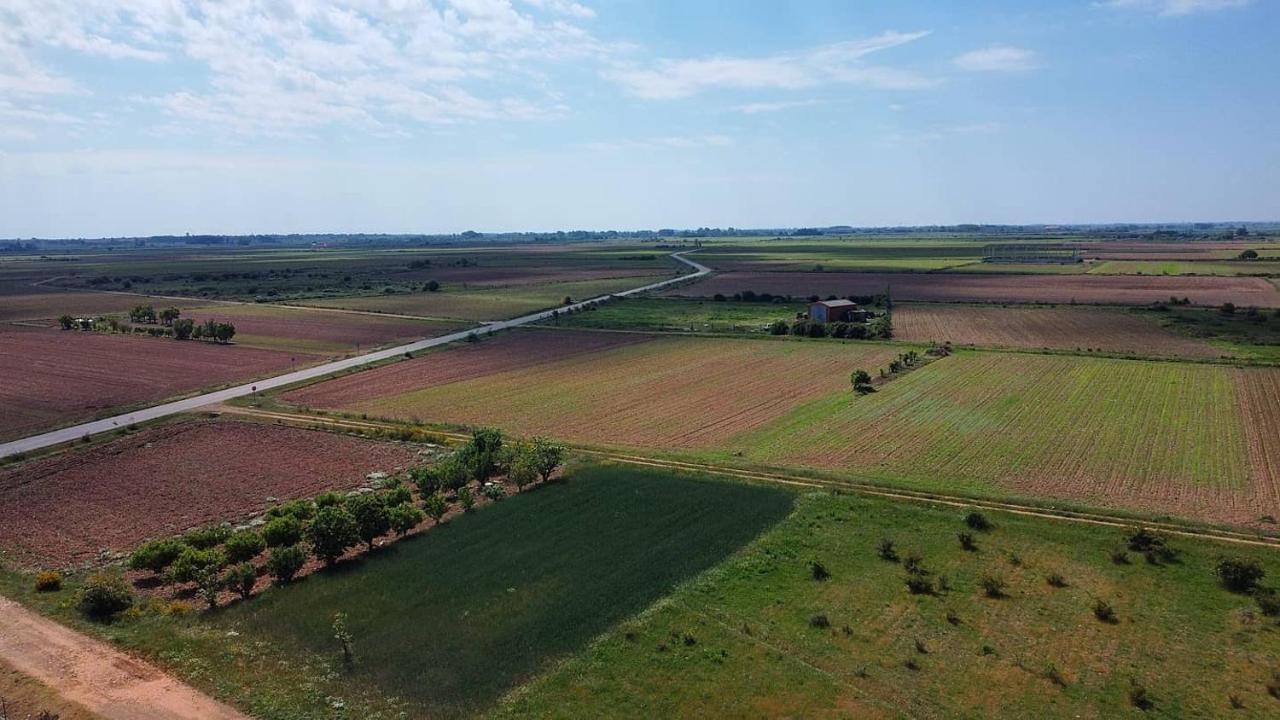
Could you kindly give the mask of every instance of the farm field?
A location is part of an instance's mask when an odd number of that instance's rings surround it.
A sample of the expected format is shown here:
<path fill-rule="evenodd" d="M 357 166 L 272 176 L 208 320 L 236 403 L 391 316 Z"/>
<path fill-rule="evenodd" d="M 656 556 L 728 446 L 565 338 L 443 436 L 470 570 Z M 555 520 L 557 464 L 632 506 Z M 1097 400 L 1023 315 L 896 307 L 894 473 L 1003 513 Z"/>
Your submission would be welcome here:
<path fill-rule="evenodd" d="M 236 605 L 210 622 L 245 637 L 317 654 L 330 654 L 333 612 L 346 612 L 351 633 L 359 639 L 359 661 L 347 683 L 360 683 L 407 702 L 412 717 L 459 717 L 484 711 L 505 692 L 584 646 L 597 634 L 655 602 L 680 583 L 723 559 L 790 512 L 793 496 L 786 490 L 596 465 L 572 471 L 565 480 L 504 501 L 373 554 L 356 564 L 316 574 L 293 586 L 273 588 L 251 602 Z"/>
<path fill-rule="evenodd" d="M 1277 701 L 1266 691 L 1280 655 L 1280 639 L 1274 621 L 1259 618 L 1253 599 L 1221 589 L 1212 572 L 1219 555 L 1244 556 L 1261 562 L 1269 578 L 1280 573 L 1274 551 L 1174 538 L 1169 543 L 1182 553 L 1178 562 L 1153 566 L 1138 558 L 1130 565 L 1115 565 L 1108 556 L 1126 545 L 1121 529 L 1055 522 L 1009 514 L 989 513 L 990 532 L 975 532 L 977 552 L 964 552 L 955 538 L 965 527 L 963 509 L 810 493 L 798 499 L 795 512 L 742 551 L 678 589 L 668 599 L 612 628 L 602 639 L 504 699 L 495 718 L 770 717 L 839 718 L 952 718 L 1273 717 Z M 945 578 L 950 589 L 933 595 L 908 593 L 903 565 L 876 556 L 882 538 L 892 541 L 900 558 L 918 553 L 935 589 Z M 1001 599 L 985 597 L 978 580 L 989 574 L 1008 583 Z M 1097 620 L 1090 608 L 1096 598 L 1111 604 L 1118 619 L 1114 624 Z M 1133 707 L 1129 693 L 1139 685 L 1154 704 L 1146 714 Z M 819 561 L 831 577 L 815 582 L 810 563 Z M 1065 587 L 1055 588 L 1045 581 L 1052 572 L 1062 575 Z M 813 627 L 818 615 L 830 626 Z"/>
<path fill-rule="evenodd" d="M 1154 261 L 1144 260 L 1116 260 L 1095 264 L 1089 269 L 1090 274 L 1167 275 L 1249 276 L 1280 275 L 1280 263 L 1265 261 L 1199 261 L 1177 260 Z"/>
<path fill-rule="evenodd" d="M 232 322 L 236 327 L 235 343 L 241 346 L 315 354 L 334 354 L 369 351 L 380 346 L 398 344 L 462 329 L 468 324 L 336 311 L 264 304 L 222 304 L 185 309 L 182 316 L 195 319 L 197 324 L 209 319 Z"/>
<path fill-rule="evenodd" d="M 1042 498 L 1228 523 L 1259 524 L 1263 516 L 1280 516 L 1280 449 L 1267 439 L 1280 408 L 1280 371 L 1160 362 L 965 351 L 904 376 L 867 397 L 838 392 L 806 404 L 762 430 L 729 438 L 726 445 L 752 459 L 773 465 L 827 468 L 921 488 Z"/>
<path fill-rule="evenodd" d="M 1040 307 L 995 307 L 984 305 L 920 304 L 898 303 L 893 310 L 894 338 L 914 342 L 950 342 L 956 345 L 1035 349 L 1086 350 L 1160 357 L 1215 358 L 1230 354 L 1227 350 L 1163 328 L 1154 318 L 1119 309 L 1090 308 L 1075 306 Z"/>
<path fill-rule="evenodd" d="M 23 321 L 47 321 L 51 326 L 61 314 L 70 314 L 74 316 L 97 315 L 126 312 L 137 305 L 150 303 L 183 306 L 181 301 L 158 300 L 140 296 L 112 293 L 85 291 L 60 291 L 26 286 L 9 288 L 12 292 L 0 293 L 0 323 Z"/>
<path fill-rule="evenodd" d="M 168 339 L 0 325 L 0 376 L 7 379 L 0 387 L 0 440 L 32 434 L 42 429 L 92 417 L 101 412 L 142 403 L 153 402 L 187 392 L 285 371 L 312 361 L 314 357 L 233 345 L 223 346 L 196 341 L 182 342 Z"/>
<path fill-rule="evenodd" d="M 419 317 L 474 321 L 505 319 L 561 305 L 566 296 L 578 301 L 612 293 L 667 279 L 671 275 L 642 275 L 590 280 L 517 285 L 476 289 L 464 289 L 402 294 L 338 297 L 301 301 L 305 305 L 407 315 Z"/>
<path fill-rule="evenodd" d="M 0 558 L 23 565 L 65 566 L 98 560 L 102 552 L 126 552 L 147 538 L 173 534 L 206 523 L 243 518 L 266 509 L 270 497 L 281 500 L 360 486 L 369 472 L 397 470 L 415 459 L 414 449 L 323 432 L 232 421 L 187 421 L 122 436 L 103 445 L 36 459 L 0 469 Z"/>
<path fill-rule="evenodd" d="M 1216 309 L 1169 307 L 1162 311 L 1150 310 L 1139 311 L 1142 315 L 1172 332 L 1212 344 L 1237 357 L 1273 363 L 1280 362 L 1280 313 L 1261 311 L 1252 314 L 1248 309 L 1239 309 L 1234 313 L 1228 314 Z"/>
<path fill-rule="evenodd" d="M 863 296 L 881 293 L 890 287 L 894 301 L 1064 303 L 1139 305 L 1168 300 L 1171 296 L 1188 297 L 1197 305 L 1219 305 L 1228 301 L 1240 306 L 1280 307 L 1280 291 L 1265 279 L 1248 277 L 1200 277 L 978 274 L 954 273 L 790 273 L 730 272 L 666 291 L 667 296 L 710 297 L 717 293 L 729 295 L 746 290 L 801 297 L 812 295 Z"/>
<path fill-rule="evenodd" d="M 525 345 L 548 343 L 570 349 L 590 334 L 534 330 L 486 340 L 484 352 L 511 358 L 491 371 L 466 371 L 461 376 L 443 368 L 474 365 L 470 356 L 449 350 L 411 361 L 429 369 L 411 373 L 394 365 L 284 394 L 283 401 L 374 416 L 468 425 L 497 425 L 520 435 L 544 435 L 588 443 L 641 448 L 722 448 L 725 438 L 765 426 L 807 401 L 848 389 L 853 369 L 877 369 L 907 348 L 887 344 L 792 340 L 657 337 L 622 334 L 622 347 L 606 347 L 560 359 L 557 354 L 541 360 L 530 357 Z"/>
<path fill-rule="evenodd" d="M 588 311 L 561 318 L 558 323 L 565 327 L 580 328 L 622 329 L 657 332 L 736 332 L 763 333 L 771 322 L 778 320 L 790 320 L 807 310 L 804 303 L 777 303 L 695 300 L 644 297 L 646 298 L 622 298 L 608 302 Z"/>

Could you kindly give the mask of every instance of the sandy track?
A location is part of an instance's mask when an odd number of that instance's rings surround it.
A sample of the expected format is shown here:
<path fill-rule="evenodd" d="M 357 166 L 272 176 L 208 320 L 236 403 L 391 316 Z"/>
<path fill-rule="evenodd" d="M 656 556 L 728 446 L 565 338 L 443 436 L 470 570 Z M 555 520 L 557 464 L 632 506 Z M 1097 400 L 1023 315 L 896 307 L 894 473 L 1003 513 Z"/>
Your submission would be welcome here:
<path fill-rule="evenodd" d="M 109 720 L 249 720 L 247 716 L 170 677 L 152 666 L 78 633 L 4 598 L 0 598 L 0 657 L 17 669 L 55 690 L 63 697 Z"/>

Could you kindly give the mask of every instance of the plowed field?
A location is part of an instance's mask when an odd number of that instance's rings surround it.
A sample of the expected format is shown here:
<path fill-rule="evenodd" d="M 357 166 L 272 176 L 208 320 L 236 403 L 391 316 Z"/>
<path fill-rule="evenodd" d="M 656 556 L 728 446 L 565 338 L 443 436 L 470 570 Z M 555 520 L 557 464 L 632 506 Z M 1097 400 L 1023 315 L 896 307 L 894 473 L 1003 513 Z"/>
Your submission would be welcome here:
<path fill-rule="evenodd" d="M 808 273 L 728 272 L 668 291 L 669 295 L 709 297 L 717 293 L 731 295 L 746 290 L 804 297 L 811 295 L 872 295 L 889 290 L 897 301 L 984 302 L 1031 302 L 1105 304 L 1147 304 L 1172 297 L 1187 297 L 1196 305 L 1216 305 L 1231 301 L 1239 306 L 1280 307 L 1280 293 L 1267 279 L 1248 277 L 1191 277 L 1068 275 L 1017 275 L 940 273 Z"/>
<path fill-rule="evenodd" d="M 369 471 L 391 471 L 412 462 L 414 452 L 406 447 L 310 430 L 227 421 L 194 421 L 172 426 L 155 428 L 80 452 L 74 451 L 0 470 L 0 548 L 23 564 L 57 565 L 93 561 L 103 550 L 126 551 L 145 539 L 220 520 L 241 518 L 266 509 L 270 498 L 289 499 L 362 484 Z"/>
<path fill-rule="evenodd" d="M 200 321 L 214 319 L 232 322 L 237 328 L 236 345 L 309 353 L 326 354 L 370 350 L 378 346 L 412 341 L 463 328 L 464 324 L 316 309 L 255 304 L 224 304 L 184 310 L 184 316 Z"/>
<path fill-rule="evenodd" d="M 91 417 L 98 411 L 137 403 L 157 401 L 174 395 L 287 370 L 294 364 L 289 353 L 233 345 L 220 346 L 209 343 L 8 326 L 0 327 L 0 439 L 19 437 L 46 427 Z M 298 365 L 312 357 L 296 356 Z"/>
<path fill-rule="evenodd" d="M 1066 306 L 1048 308 L 1036 307 L 996 307 L 975 305 L 925 304 L 898 304 L 892 313 L 895 338 L 916 342 L 950 342 L 956 345 L 1041 349 L 1081 350 L 1094 349 L 1114 353 L 1131 353 L 1144 356 L 1210 358 L 1222 356 L 1224 351 L 1207 343 L 1166 330 L 1151 320 L 1120 310 Z"/>

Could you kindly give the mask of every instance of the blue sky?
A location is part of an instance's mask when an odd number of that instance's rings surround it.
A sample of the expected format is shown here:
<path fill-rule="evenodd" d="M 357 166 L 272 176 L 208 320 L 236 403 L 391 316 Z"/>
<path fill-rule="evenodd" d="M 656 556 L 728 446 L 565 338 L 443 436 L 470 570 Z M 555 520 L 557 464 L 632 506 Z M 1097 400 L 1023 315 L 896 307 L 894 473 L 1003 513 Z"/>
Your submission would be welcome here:
<path fill-rule="evenodd" d="M 179 0 L 0 0 L 0 237 L 332 231 L 423 232 L 681 227 L 1229 220 L 1275 220 L 1280 214 L 1280 11 L 1273 0 L 1064 0 L 1057 2 L 820 2 L 597 0 L 234 0 L 202 3 Z"/>

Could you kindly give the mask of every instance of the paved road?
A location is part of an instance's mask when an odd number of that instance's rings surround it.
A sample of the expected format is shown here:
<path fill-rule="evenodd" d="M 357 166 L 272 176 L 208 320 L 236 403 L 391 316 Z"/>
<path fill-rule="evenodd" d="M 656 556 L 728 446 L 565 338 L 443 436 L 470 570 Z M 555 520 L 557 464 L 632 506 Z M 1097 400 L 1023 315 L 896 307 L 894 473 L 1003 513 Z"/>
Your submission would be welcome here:
<path fill-rule="evenodd" d="M 539 312 L 508 320 L 492 322 L 479 329 L 470 329 L 336 361 L 233 387 L 56 430 L 0 444 L 0 458 L 77 440 L 83 437 L 154 419 L 194 410 L 209 405 L 306 380 L 318 378 L 332 373 L 378 362 L 411 352 L 416 352 L 462 340 L 474 332 L 496 331 L 520 326 L 551 318 L 554 312 L 580 308 L 610 296 L 601 296 L 558 309 Z M 620 296 L 629 296 L 665 287 L 689 279 L 701 277 L 711 272 L 710 268 L 675 252 L 673 258 L 691 267 L 694 271 L 679 277 L 612 294 Z"/>

